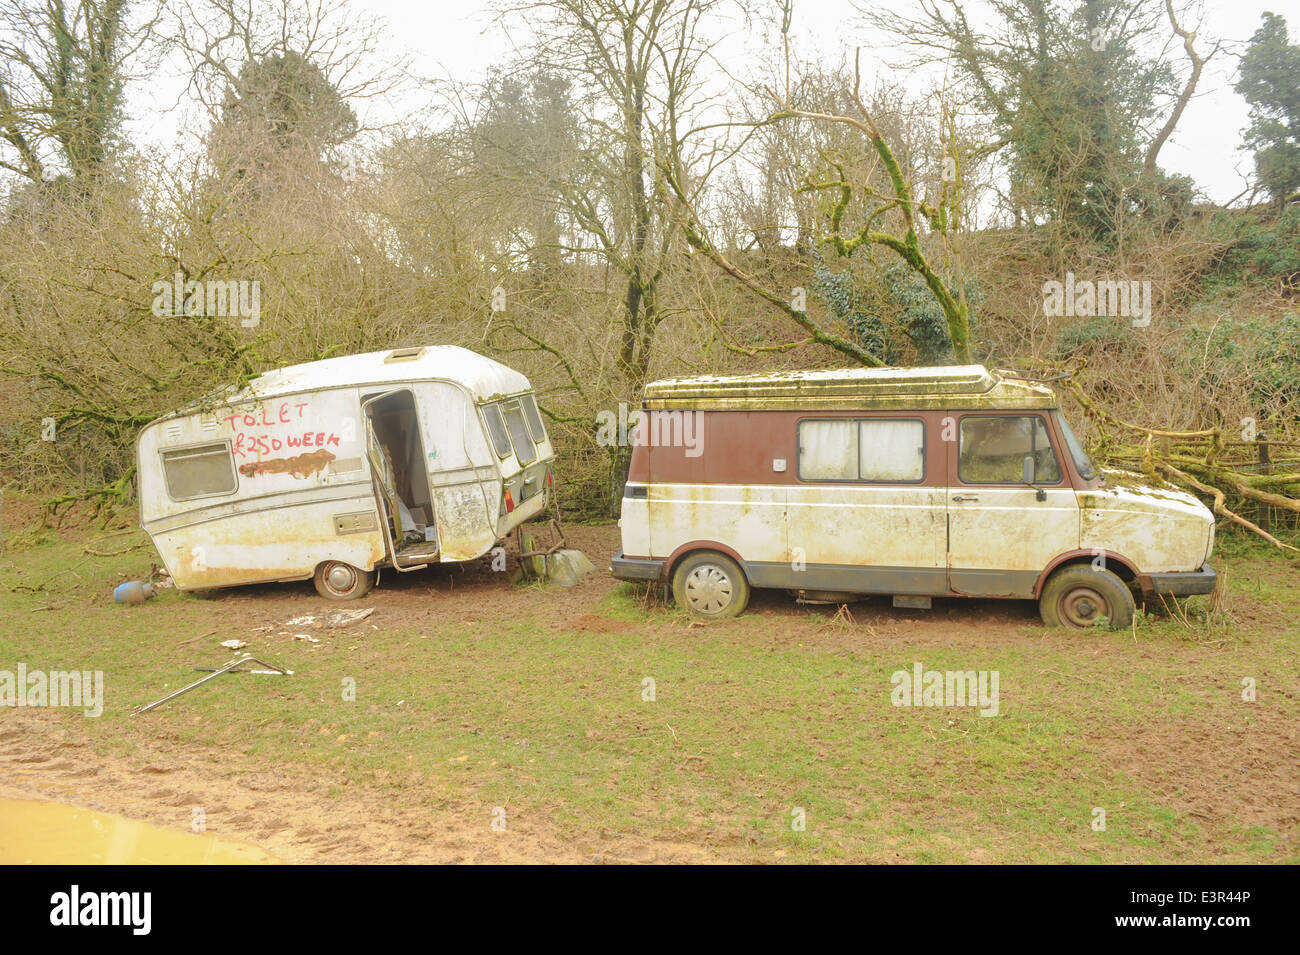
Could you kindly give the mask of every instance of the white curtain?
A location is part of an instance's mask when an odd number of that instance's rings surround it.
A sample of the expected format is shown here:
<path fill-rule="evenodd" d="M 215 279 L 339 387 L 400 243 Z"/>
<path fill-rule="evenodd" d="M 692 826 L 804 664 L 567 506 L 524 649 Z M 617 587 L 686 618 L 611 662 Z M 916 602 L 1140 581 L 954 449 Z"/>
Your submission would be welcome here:
<path fill-rule="evenodd" d="M 856 421 L 849 419 L 806 421 L 799 424 L 799 441 L 800 447 L 799 476 L 806 480 L 853 480 L 857 479 L 858 435 Z"/>
<path fill-rule="evenodd" d="M 924 425 L 922 421 L 869 419 L 860 421 L 860 478 L 865 481 L 894 482 L 919 482 L 924 477 Z"/>

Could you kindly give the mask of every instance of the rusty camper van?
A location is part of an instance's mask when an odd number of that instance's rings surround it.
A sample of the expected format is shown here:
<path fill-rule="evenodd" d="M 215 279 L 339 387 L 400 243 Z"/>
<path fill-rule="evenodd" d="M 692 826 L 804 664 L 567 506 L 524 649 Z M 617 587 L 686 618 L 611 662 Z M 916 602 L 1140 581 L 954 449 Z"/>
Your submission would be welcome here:
<path fill-rule="evenodd" d="M 614 576 L 628 580 L 670 582 L 677 604 L 705 617 L 729 617 L 744 610 L 752 587 L 785 589 L 811 601 L 837 601 L 868 594 L 892 595 L 898 606 L 927 607 L 936 595 L 1037 599 L 1044 623 L 1079 628 L 1097 625 L 1128 626 L 1135 610 L 1135 593 L 1185 595 L 1211 592 L 1216 575 L 1207 562 L 1214 540 L 1214 516 L 1197 498 L 1170 487 L 1146 487 L 1138 476 L 1095 469 L 1046 386 L 973 366 L 837 370 L 669 380 L 648 384 L 622 505 L 620 550 L 610 565 Z"/>
<path fill-rule="evenodd" d="M 517 525 L 544 513 L 552 479 L 553 450 L 527 378 L 500 363 L 459 347 L 430 346 L 340 357 L 282 368 L 256 377 L 246 386 L 151 422 L 136 439 L 141 520 L 177 587 L 185 590 L 311 578 L 323 597 L 348 600 L 368 592 L 381 565 L 404 573 L 438 562 L 470 561 L 487 553 Z"/>

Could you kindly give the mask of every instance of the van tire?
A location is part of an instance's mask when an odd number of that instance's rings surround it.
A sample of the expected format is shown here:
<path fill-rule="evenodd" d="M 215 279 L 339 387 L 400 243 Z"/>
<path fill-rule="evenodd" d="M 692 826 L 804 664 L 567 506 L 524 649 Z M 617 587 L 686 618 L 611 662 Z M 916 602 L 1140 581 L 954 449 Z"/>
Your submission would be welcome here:
<path fill-rule="evenodd" d="M 715 551 L 701 551 L 689 555 L 679 562 L 672 576 L 673 597 L 678 607 L 706 619 L 723 619 L 737 616 L 746 608 L 750 597 L 750 588 L 741 567 L 731 558 Z"/>
<path fill-rule="evenodd" d="M 1107 570 L 1093 568 L 1089 563 L 1064 566 L 1051 576 L 1044 587 L 1039 600 L 1041 618 L 1047 626 L 1082 630 L 1090 628 L 1103 617 L 1107 619 L 1110 629 L 1127 628 L 1131 625 L 1135 611 L 1135 600 L 1127 585 L 1115 574 Z"/>
<path fill-rule="evenodd" d="M 334 600 L 348 600 L 361 598 L 369 592 L 374 584 L 376 576 L 374 571 L 364 571 L 342 561 L 326 561 L 317 566 L 313 578 L 313 582 L 318 593 L 323 597 Z"/>

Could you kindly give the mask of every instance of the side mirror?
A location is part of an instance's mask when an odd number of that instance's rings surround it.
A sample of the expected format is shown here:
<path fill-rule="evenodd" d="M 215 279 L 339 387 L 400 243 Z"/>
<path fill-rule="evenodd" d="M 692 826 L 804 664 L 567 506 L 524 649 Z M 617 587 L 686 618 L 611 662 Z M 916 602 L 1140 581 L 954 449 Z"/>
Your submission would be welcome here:
<path fill-rule="evenodd" d="M 1026 455 L 1023 460 L 1022 467 L 1022 483 L 1036 490 L 1036 500 L 1041 502 L 1046 500 L 1046 492 L 1034 484 L 1034 479 L 1036 470 L 1034 457 L 1030 455 Z"/>

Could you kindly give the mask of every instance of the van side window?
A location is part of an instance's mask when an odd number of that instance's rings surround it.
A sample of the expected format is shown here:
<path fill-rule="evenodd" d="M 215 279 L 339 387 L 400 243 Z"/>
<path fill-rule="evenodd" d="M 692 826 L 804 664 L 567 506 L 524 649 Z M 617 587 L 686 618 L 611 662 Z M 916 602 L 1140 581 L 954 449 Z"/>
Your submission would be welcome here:
<path fill-rule="evenodd" d="M 882 482 L 915 483 L 924 480 L 925 452 L 925 426 L 922 420 L 865 419 L 859 422 L 860 480 Z"/>
<path fill-rule="evenodd" d="M 503 421 L 499 407 L 494 404 L 487 404 L 482 406 L 482 410 L 495 450 L 499 457 L 506 458 L 512 453 L 511 443 Z"/>
<path fill-rule="evenodd" d="M 924 480 L 925 423 L 917 419 L 873 419 L 839 419 L 805 420 L 799 423 L 799 475 L 801 479 L 815 481 L 856 481 L 886 483 L 915 483 Z"/>
<path fill-rule="evenodd" d="M 173 450 L 166 450 L 161 453 L 165 480 L 169 496 L 176 501 L 235 493 L 237 482 L 233 458 L 227 443 L 222 442 Z"/>
<path fill-rule="evenodd" d="M 958 475 L 964 483 L 1022 484 L 1023 461 L 1026 456 L 1034 458 L 1034 483 L 1055 484 L 1061 482 L 1061 472 L 1043 419 L 1035 415 L 1018 416 L 964 416 L 960 422 Z"/>
<path fill-rule="evenodd" d="M 799 477 L 805 480 L 856 480 L 858 475 L 858 429 L 856 421 L 851 419 L 807 420 L 799 422 L 798 431 L 799 455 Z"/>

